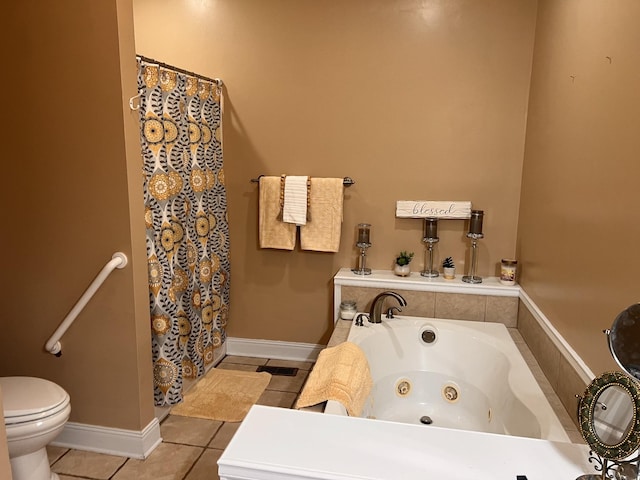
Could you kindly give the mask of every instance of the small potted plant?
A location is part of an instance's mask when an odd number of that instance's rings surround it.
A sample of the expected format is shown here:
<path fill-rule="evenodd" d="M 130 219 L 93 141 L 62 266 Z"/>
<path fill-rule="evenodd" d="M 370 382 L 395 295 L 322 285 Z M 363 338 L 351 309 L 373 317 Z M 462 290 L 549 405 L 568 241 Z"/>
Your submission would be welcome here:
<path fill-rule="evenodd" d="M 408 276 L 410 273 L 410 263 L 414 255 L 414 252 L 401 251 L 396 258 L 394 269 L 394 273 L 399 276 Z"/>
<path fill-rule="evenodd" d="M 442 264 L 443 268 L 443 275 L 445 279 L 454 279 L 455 277 L 455 265 L 452 257 L 447 257 L 443 260 Z"/>

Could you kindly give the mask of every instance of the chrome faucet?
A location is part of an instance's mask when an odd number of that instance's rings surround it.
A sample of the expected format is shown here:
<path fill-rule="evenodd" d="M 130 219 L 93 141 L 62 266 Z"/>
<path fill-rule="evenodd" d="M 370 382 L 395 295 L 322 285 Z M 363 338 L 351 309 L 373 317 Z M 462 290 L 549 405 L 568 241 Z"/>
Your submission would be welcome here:
<path fill-rule="evenodd" d="M 399 294 L 395 292 L 389 291 L 385 291 L 376 296 L 373 301 L 371 307 L 369 317 L 369 322 L 374 323 L 382 323 L 382 313 L 384 301 L 386 297 L 392 297 L 396 299 L 401 307 L 407 306 L 406 300 Z M 397 308 L 397 311 L 401 311 L 401 309 Z"/>

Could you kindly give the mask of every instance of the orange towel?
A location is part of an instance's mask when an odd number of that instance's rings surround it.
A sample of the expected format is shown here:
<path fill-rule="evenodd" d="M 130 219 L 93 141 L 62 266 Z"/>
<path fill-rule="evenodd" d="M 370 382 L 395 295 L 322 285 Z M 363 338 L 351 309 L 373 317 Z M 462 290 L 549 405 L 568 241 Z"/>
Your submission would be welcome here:
<path fill-rule="evenodd" d="M 281 177 L 269 176 L 260 177 L 259 206 L 259 242 L 261 248 L 271 248 L 289 250 L 293 250 L 295 245 L 296 237 L 296 225 L 282 222 L 278 217 L 280 213 L 280 187 Z"/>
<path fill-rule="evenodd" d="M 297 401 L 295 408 L 298 409 L 314 405 L 329 400 L 335 400 L 343 404 L 350 416 L 359 416 L 362 412 L 366 399 L 370 392 L 373 384 L 367 359 L 363 351 L 355 343 L 345 342 L 334 347 L 326 348 L 320 353 L 313 369 L 310 373 L 304 388 Z"/>
<path fill-rule="evenodd" d="M 343 215 L 344 178 L 324 178 L 312 177 L 309 198 L 310 218 L 306 224 L 300 228 L 301 249 L 327 252 L 338 252 L 340 244 L 341 230 Z"/>

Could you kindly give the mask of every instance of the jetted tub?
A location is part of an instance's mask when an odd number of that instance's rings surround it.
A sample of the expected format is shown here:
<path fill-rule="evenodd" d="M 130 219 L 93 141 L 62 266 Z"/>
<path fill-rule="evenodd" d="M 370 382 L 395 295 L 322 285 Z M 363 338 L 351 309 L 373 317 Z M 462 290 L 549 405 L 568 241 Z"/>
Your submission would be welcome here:
<path fill-rule="evenodd" d="M 567 435 L 504 325 L 495 323 L 397 316 L 392 319 L 383 319 L 382 324 L 373 324 L 364 319 L 364 326 L 356 326 L 354 320 L 347 340 L 359 345 L 367 356 L 374 384 L 372 391 L 366 402 L 362 417 L 405 423 L 423 424 L 425 428 L 442 427 L 569 442 Z M 328 401 L 324 413 L 347 415 L 345 408 L 338 402 Z"/>

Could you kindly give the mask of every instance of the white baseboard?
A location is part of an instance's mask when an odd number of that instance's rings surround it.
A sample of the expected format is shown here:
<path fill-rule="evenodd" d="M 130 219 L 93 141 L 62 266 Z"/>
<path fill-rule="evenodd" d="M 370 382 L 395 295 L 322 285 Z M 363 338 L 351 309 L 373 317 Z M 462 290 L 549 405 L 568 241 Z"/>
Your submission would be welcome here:
<path fill-rule="evenodd" d="M 570 345 L 555 328 L 550 321 L 541 310 L 521 287 L 519 297 L 521 301 L 526 307 L 538 323 L 548 337 L 553 343 L 560 353 L 568 362 L 586 384 L 590 384 L 595 376 L 588 366 L 584 362 L 581 358 Z"/>
<path fill-rule="evenodd" d="M 286 360 L 305 361 L 315 361 L 318 355 L 325 347 L 325 345 L 267 340 L 261 340 L 231 337 L 227 337 L 227 355 L 249 356 L 263 358 L 273 358 Z"/>
<path fill-rule="evenodd" d="M 137 431 L 68 422 L 61 433 L 51 445 L 61 447 L 69 448 L 140 459 L 145 459 L 162 441 L 160 433 L 160 426 L 157 418 L 153 418 L 151 422 L 141 431 Z"/>

